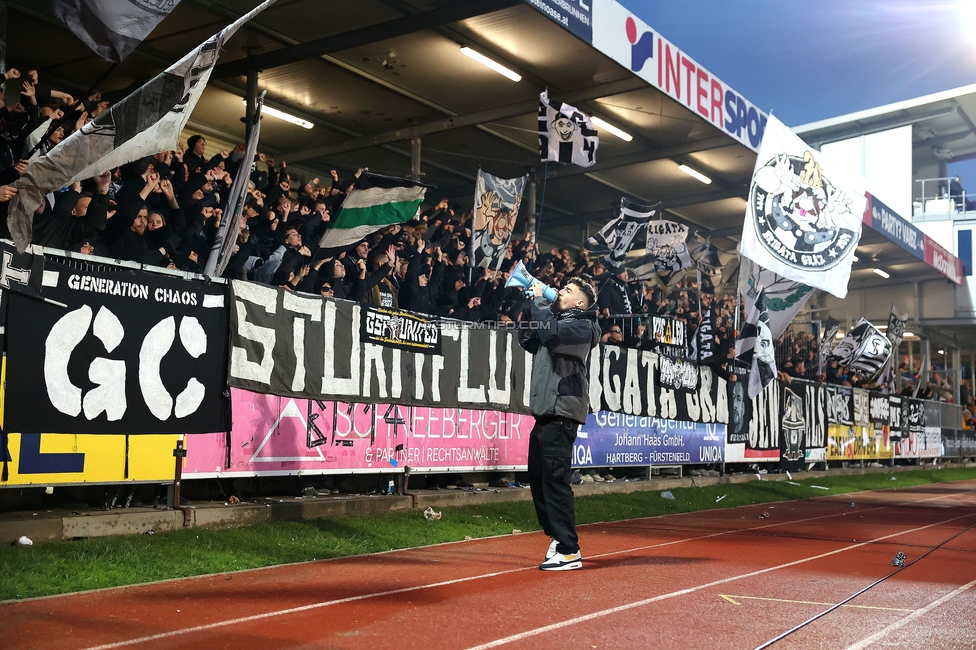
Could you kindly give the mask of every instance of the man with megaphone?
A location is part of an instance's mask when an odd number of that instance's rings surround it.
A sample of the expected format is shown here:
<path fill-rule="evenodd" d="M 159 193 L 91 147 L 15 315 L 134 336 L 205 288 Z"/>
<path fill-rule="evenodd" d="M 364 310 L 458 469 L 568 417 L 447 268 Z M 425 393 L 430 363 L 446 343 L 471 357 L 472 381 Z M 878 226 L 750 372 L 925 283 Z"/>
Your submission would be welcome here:
<path fill-rule="evenodd" d="M 533 298 L 521 316 L 519 343 L 534 357 L 529 408 L 536 420 L 529 439 L 528 468 L 531 491 L 538 519 L 543 529 L 552 539 L 544 560 L 538 567 L 543 570 L 558 571 L 582 568 L 582 561 L 575 524 L 574 497 L 571 486 L 572 449 L 579 425 L 585 423 L 589 412 L 588 363 L 590 351 L 598 344 L 601 334 L 595 309 L 596 292 L 584 278 L 571 277 L 558 292 L 524 272 L 524 267 L 521 271 L 529 278 L 528 291 Z"/>

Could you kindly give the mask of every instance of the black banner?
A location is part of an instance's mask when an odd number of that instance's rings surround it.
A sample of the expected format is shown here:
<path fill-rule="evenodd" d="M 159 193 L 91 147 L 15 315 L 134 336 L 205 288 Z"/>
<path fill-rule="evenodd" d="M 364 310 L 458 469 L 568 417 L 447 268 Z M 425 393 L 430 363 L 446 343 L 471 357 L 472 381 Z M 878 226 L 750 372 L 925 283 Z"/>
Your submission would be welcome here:
<path fill-rule="evenodd" d="M 5 398 L 5 426 L 9 431 L 131 434 L 226 432 L 230 425 L 230 401 L 225 380 L 227 361 L 227 330 L 226 287 L 133 270 L 90 265 L 79 261 L 72 266 L 46 261 L 42 297 L 65 307 L 11 293 L 6 333 L 12 342 L 7 353 L 7 378 Z"/>
<path fill-rule="evenodd" d="M 903 398 L 902 403 L 902 414 L 903 432 L 907 435 L 915 435 L 917 440 L 924 436 L 926 423 L 925 402 L 911 398 Z"/>
<path fill-rule="evenodd" d="M 852 388 L 848 387 L 832 385 L 826 386 L 827 396 L 827 408 L 828 418 L 831 423 L 839 424 L 852 425 L 854 421 L 854 414 Z"/>
<path fill-rule="evenodd" d="M 592 351 L 589 370 L 590 406 L 594 412 L 603 410 L 682 421 L 708 423 L 728 421 L 728 404 L 725 383 L 707 366 L 694 366 L 697 376 L 697 389 L 678 391 L 662 383 L 661 364 L 674 361 L 656 353 L 607 345 L 600 345 Z"/>
<path fill-rule="evenodd" d="M 234 281 L 232 287 L 230 371 L 228 381 L 231 386 L 274 395 L 363 403 L 390 403 L 451 408 L 463 407 L 528 413 L 531 356 L 520 347 L 513 332 L 486 328 L 477 324 L 450 320 L 438 321 L 440 353 L 378 344 L 363 338 L 364 306 L 357 303 L 296 294 L 264 285 Z"/>
<path fill-rule="evenodd" d="M 687 339 L 685 323 L 676 319 L 654 315 L 650 319 L 650 339 L 660 341 L 660 349 L 663 354 L 681 357 L 685 356 Z"/>
<path fill-rule="evenodd" d="M 665 356 L 659 356 L 659 379 L 661 386 L 672 390 L 689 391 L 694 390 L 698 387 L 699 377 L 699 366 L 689 361 Z"/>
<path fill-rule="evenodd" d="M 889 408 L 888 407 L 889 429 L 889 435 L 892 440 L 897 441 L 907 437 L 907 424 L 903 417 L 902 397 L 898 396 L 888 396 Z"/>
<path fill-rule="evenodd" d="M 891 425 L 891 415 L 890 417 L 891 405 L 890 400 L 887 394 L 876 392 L 871 392 L 869 396 L 869 411 L 870 423 L 878 430 L 885 426 Z"/>
<path fill-rule="evenodd" d="M 440 322 L 437 317 L 423 316 L 406 311 L 363 305 L 360 336 L 363 341 L 409 352 L 420 352 L 439 355 L 442 351 Z"/>

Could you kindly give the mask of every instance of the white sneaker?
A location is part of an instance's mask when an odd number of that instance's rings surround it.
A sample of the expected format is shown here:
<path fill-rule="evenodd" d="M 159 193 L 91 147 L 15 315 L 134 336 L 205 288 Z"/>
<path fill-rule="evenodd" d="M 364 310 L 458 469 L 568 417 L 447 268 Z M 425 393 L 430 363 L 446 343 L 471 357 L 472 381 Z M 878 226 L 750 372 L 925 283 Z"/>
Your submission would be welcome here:
<path fill-rule="evenodd" d="M 558 543 L 557 539 L 552 539 L 545 556 L 546 561 L 550 560 L 552 557 L 556 555 L 556 550 Z"/>
<path fill-rule="evenodd" d="M 540 569 L 546 571 L 561 571 L 578 569 L 582 568 L 582 559 L 581 554 L 578 550 L 576 553 L 570 554 L 555 553 L 552 557 L 539 565 Z"/>

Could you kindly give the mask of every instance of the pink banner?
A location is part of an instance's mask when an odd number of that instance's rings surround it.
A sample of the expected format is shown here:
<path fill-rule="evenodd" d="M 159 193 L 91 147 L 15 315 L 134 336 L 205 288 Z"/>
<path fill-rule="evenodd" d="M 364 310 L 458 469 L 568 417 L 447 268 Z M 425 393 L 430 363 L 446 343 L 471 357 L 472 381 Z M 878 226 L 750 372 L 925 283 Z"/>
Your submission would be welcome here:
<path fill-rule="evenodd" d="M 406 465 L 415 470 L 458 470 L 525 469 L 529 436 L 534 421 L 530 416 L 492 411 L 322 402 L 266 395 L 232 388 L 233 410 L 233 427 L 230 435 L 219 433 L 188 437 L 184 477 L 195 478 L 222 475 L 273 475 L 307 473 L 400 472 Z"/>

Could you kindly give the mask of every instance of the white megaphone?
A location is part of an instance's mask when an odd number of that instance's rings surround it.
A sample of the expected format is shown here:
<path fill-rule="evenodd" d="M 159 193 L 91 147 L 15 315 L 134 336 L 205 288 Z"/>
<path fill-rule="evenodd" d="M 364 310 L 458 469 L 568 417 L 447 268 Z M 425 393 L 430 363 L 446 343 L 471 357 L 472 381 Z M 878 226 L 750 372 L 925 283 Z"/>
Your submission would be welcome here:
<path fill-rule="evenodd" d="M 510 276 L 505 285 L 505 288 L 515 286 L 521 287 L 526 295 L 532 295 L 531 287 L 537 280 L 526 269 L 522 261 L 519 261 L 513 269 Z M 548 286 L 544 286 L 543 297 L 546 301 L 551 303 L 556 301 L 558 294 L 556 290 Z"/>

